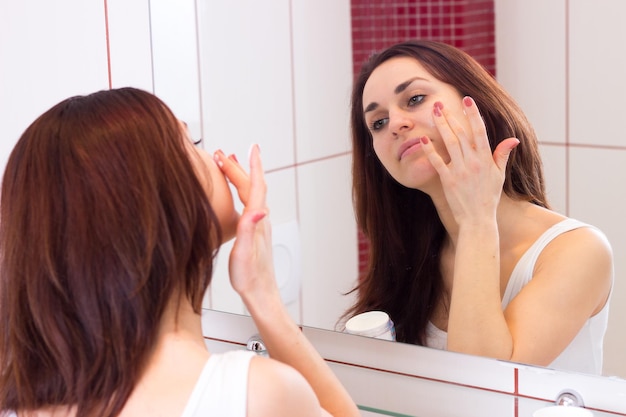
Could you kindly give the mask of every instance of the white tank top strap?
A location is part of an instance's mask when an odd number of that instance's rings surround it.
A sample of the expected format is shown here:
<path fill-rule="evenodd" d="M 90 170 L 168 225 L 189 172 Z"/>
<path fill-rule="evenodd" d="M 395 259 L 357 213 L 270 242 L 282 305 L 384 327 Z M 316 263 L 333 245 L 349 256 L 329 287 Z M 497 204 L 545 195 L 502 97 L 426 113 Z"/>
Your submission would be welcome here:
<path fill-rule="evenodd" d="M 509 303 L 532 278 L 536 261 L 543 250 L 550 242 L 560 235 L 572 230 L 583 227 L 593 227 L 593 226 L 571 218 L 567 218 L 546 230 L 522 256 L 516 265 L 509 279 L 502 301 L 502 307 L 504 310 Z"/>
<path fill-rule="evenodd" d="M 182 417 L 220 416 L 227 417 L 245 417 L 247 412 L 248 374 L 251 359 L 256 356 L 253 352 L 242 350 L 236 350 L 218 354 L 212 354 L 206 364 L 190 397 Z"/>

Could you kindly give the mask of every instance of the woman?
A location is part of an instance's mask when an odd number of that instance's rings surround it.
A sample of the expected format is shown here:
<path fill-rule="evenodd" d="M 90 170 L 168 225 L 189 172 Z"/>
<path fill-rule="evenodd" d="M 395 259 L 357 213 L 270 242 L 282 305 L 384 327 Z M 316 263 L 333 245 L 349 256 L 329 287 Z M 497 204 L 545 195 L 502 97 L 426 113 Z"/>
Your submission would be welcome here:
<path fill-rule="evenodd" d="M 447 44 L 421 40 L 396 44 L 366 61 L 353 87 L 351 117 L 353 145 L 353 191 L 358 225 L 370 241 L 370 266 L 357 288 L 357 301 L 345 316 L 376 309 L 388 312 L 395 324 L 399 341 L 520 362 L 601 373 L 602 342 L 607 323 L 609 297 L 613 276 L 612 251 L 604 235 L 595 228 L 551 211 L 545 196 L 543 173 L 535 133 L 517 104 L 480 65 L 465 53 Z"/>
<path fill-rule="evenodd" d="M 0 314 L 4 319 L 0 342 L 0 409 L 4 415 L 35 416 L 276 416 L 355 416 L 359 413 L 347 393 L 283 308 L 274 279 L 263 173 L 257 146 L 252 149 L 250 178 L 234 160 L 219 152 L 213 157 L 194 147 L 183 126 L 161 100 L 146 92 L 128 87 L 64 100 L 43 114 L 25 131 L 10 156 L 2 184 L 0 228 Z M 273 360 L 242 351 L 216 355 L 207 351 L 201 329 L 201 302 L 211 277 L 214 258 L 221 243 L 233 237 L 237 233 L 230 259 L 230 281 L 251 313 Z M 245 207 L 240 219 L 235 211 L 229 188 L 219 166 L 234 184 Z"/>

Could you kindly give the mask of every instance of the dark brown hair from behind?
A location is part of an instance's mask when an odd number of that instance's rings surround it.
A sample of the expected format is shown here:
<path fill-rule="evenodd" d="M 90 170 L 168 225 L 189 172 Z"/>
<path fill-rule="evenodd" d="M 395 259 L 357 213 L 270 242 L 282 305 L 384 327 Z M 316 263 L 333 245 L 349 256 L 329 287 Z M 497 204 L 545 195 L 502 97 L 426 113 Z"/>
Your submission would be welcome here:
<path fill-rule="evenodd" d="M 27 411 L 49 406 L 76 406 L 77 416 L 115 416 L 122 409 L 140 376 L 155 342 L 162 314 L 173 294 L 186 294 L 196 311 L 200 312 L 203 295 L 211 279 L 213 263 L 221 238 L 219 223 L 189 159 L 178 120 L 163 102 L 150 93 L 131 87 L 69 98 L 52 107 L 26 129 L 11 154 L 3 177 L 0 210 L 0 314 L 3 318 L 0 345 L 0 409 Z"/>
<path fill-rule="evenodd" d="M 540 157 L 535 133 L 522 111 L 512 98 L 478 62 L 461 50 L 444 43 L 426 40 L 412 40 L 394 45 L 374 55 L 364 63 L 353 85 L 351 108 L 353 199 L 358 226 L 369 240 L 370 255 L 367 271 L 355 290 L 358 296 L 355 304 L 345 313 L 344 318 L 373 309 L 386 311 L 395 323 L 397 340 L 410 343 L 424 344 L 426 327 L 433 310 L 443 291 L 440 267 L 440 255 L 445 231 L 429 196 L 418 190 L 406 188 L 394 180 L 379 161 L 373 149 L 372 138 L 364 118 L 362 96 L 365 84 L 374 70 L 382 63 L 396 57 L 411 57 L 417 60 L 437 79 L 454 87 L 463 96 L 468 95 L 474 99 L 483 116 L 492 151 L 502 139 L 517 137 L 521 144 L 510 154 L 503 191 L 512 198 L 529 201 L 540 206 L 548 207 Z M 420 212 L 417 221 L 405 222 L 408 218 L 415 219 L 414 212 Z"/>

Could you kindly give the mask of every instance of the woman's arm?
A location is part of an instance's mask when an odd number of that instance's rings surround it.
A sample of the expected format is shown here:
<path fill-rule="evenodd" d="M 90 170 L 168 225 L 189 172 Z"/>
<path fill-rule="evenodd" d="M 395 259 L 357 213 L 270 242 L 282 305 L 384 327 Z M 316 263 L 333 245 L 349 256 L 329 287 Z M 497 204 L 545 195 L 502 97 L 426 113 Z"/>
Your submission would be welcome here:
<path fill-rule="evenodd" d="M 453 276 L 448 323 L 448 350 L 506 359 L 511 357 L 514 341 L 506 322 L 500 304 L 500 247 L 498 226 L 496 216 L 502 190 L 509 153 L 520 142 L 514 138 L 508 138 L 501 142 L 492 155 L 484 124 L 474 101 L 468 97 L 464 97 L 458 112 L 449 109 L 459 109 L 458 103 L 434 103 L 433 118 L 450 158 L 445 160 L 437 152 L 428 137 L 422 140 L 427 157 L 439 175 L 444 196 L 431 196 L 451 238 L 450 244 L 454 253 Z"/>
<path fill-rule="evenodd" d="M 501 307 L 500 268 L 500 237 L 496 217 L 501 201 L 502 186 L 509 154 L 518 142 L 512 138 L 501 141 L 492 155 L 483 121 L 473 100 L 463 98 L 464 115 L 455 115 L 441 108 L 434 110 L 433 117 L 450 155 L 450 161 L 444 161 L 426 140 L 424 148 L 429 159 L 439 174 L 448 207 L 456 227 L 452 239 L 455 254 L 453 280 L 448 326 L 448 349 L 473 354 L 540 365 L 548 365 L 564 350 L 589 318 L 600 310 L 607 300 L 612 280 L 612 256 L 610 247 L 601 233 L 589 228 L 582 228 L 560 235 L 544 249 L 537 262 L 532 279 L 511 302 L 504 312 Z M 517 222 L 514 218 L 504 215 L 507 222 Z"/>
<path fill-rule="evenodd" d="M 299 327 L 292 320 L 282 302 L 274 274 L 270 225 L 265 199 L 266 187 L 258 148 L 255 144 L 251 150 L 250 157 L 250 173 L 249 177 L 234 159 L 225 157 L 220 151 L 215 154 L 216 160 L 225 174 L 238 190 L 239 196 L 245 206 L 238 225 L 236 239 L 231 253 L 229 266 L 232 286 L 239 294 L 252 317 L 271 357 L 294 368 L 304 377 L 315 393 L 322 407 L 334 416 L 359 416 L 359 411 L 347 392 L 325 361 L 306 338 Z"/>
<path fill-rule="evenodd" d="M 594 228 L 582 227 L 563 234 L 554 239 L 542 252 L 537 261 L 532 279 L 509 304 L 504 312 L 505 317 L 515 342 L 511 360 L 519 362 L 548 366 L 565 349 L 578 333 L 588 319 L 599 312 L 605 305 L 608 300 L 613 279 L 613 260 L 611 248 L 605 236 Z"/>

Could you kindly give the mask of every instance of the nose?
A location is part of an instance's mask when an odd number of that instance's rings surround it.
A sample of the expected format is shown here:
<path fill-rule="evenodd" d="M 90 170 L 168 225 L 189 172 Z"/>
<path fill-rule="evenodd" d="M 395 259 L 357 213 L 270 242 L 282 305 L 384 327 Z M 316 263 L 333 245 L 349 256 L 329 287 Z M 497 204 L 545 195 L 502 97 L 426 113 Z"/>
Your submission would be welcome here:
<path fill-rule="evenodd" d="M 391 133 L 395 136 L 401 135 L 403 133 L 412 129 L 413 125 L 413 121 L 409 114 L 405 111 L 401 109 L 396 109 L 389 112 L 389 128 Z"/>

